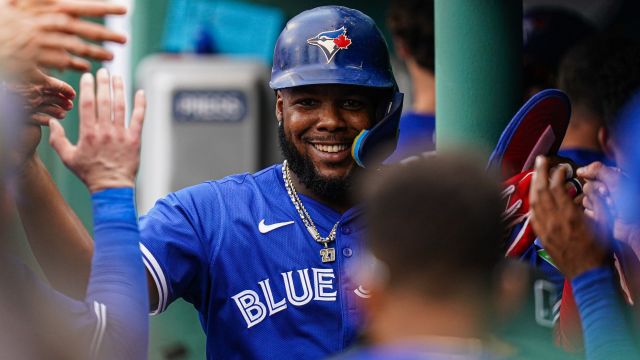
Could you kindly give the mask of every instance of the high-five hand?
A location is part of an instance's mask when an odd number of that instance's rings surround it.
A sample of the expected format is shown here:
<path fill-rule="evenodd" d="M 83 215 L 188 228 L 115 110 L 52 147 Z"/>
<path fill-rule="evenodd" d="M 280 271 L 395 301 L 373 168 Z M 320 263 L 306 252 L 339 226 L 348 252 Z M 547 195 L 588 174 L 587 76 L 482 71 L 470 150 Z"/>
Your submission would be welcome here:
<path fill-rule="evenodd" d="M 0 38 L 4 34 L 6 39 L 5 50 L 11 50 L 5 54 L 13 65 L 22 66 L 34 61 L 39 67 L 87 71 L 90 67 L 89 58 L 102 61 L 113 59 L 113 53 L 102 46 L 91 43 L 85 40 L 92 40 L 97 42 L 106 41 L 120 43 L 124 43 L 126 39 L 125 35 L 109 29 L 103 25 L 80 18 L 80 16 L 91 16 L 102 17 L 108 15 L 121 15 L 127 13 L 124 6 L 102 2 L 82 0 L 11 0 L 8 7 L 3 7 L 0 16 L 5 22 L 10 21 L 7 31 L 0 32 Z"/>
<path fill-rule="evenodd" d="M 92 74 L 84 74 L 81 80 L 79 100 L 80 132 L 77 145 L 72 145 L 66 137 L 63 128 L 57 120 L 51 120 L 50 125 L 51 129 L 50 142 L 52 146 L 59 155 L 65 165 L 81 179 L 92 193 L 109 188 L 124 187 L 133 187 L 139 164 L 140 152 L 140 140 L 146 105 L 145 95 L 140 90 L 135 95 L 134 106 L 129 127 L 125 123 L 125 100 L 123 80 L 118 76 L 113 76 L 113 85 L 106 69 L 100 69 L 97 74 L 97 89 L 94 94 L 94 80 Z M 113 88 L 113 100 L 110 96 Z"/>

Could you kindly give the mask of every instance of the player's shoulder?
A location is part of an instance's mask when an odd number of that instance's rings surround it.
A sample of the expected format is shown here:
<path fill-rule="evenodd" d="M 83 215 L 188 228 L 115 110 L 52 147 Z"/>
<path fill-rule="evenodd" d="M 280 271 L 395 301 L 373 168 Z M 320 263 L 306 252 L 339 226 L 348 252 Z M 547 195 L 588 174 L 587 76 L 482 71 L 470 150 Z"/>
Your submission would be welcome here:
<path fill-rule="evenodd" d="M 227 176 L 221 179 L 215 180 L 210 180 L 176 191 L 167 197 L 186 206 L 208 206 L 208 201 L 237 201 L 252 194 L 268 191 L 272 191 L 278 184 L 278 177 L 280 165 L 276 164 L 254 173 L 241 173 Z"/>
<path fill-rule="evenodd" d="M 199 214 L 206 213 L 213 209 L 218 209 L 226 204 L 233 203 L 235 207 L 240 206 L 244 203 L 254 202 L 258 199 L 264 199 L 266 194 L 271 194 L 278 185 L 278 176 L 281 165 L 273 165 L 254 173 L 245 173 L 230 175 L 218 180 L 209 180 L 171 193 L 158 201 L 148 215 L 160 212 L 173 213 L 177 211 L 187 214 Z"/>
<path fill-rule="evenodd" d="M 255 185 L 260 185 L 263 183 L 272 183 L 277 180 L 277 175 L 281 166 L 280 164 L 275 164 L 254 173 L 243 173 L 231 175 L 218 180 L 213 180 L 204 182 L 213 186 L 236 187 L 245 187 Z"/>

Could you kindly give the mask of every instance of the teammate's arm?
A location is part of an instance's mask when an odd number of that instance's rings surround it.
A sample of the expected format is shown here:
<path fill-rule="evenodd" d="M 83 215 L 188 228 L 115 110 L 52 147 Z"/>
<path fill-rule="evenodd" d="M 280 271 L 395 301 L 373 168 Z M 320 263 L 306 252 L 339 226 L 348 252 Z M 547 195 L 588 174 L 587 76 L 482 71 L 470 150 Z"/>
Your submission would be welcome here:
<path fill-rule="evenodd" d="M 98 331 L 91 342 L 92 358 L 145 359 L 148 333 L 148 302 L 145 271 L 139 246 L 140 237 L 135 213 L 133 188 L 139 163 L 140 139 L 146 101 L 141 91 L 136 94 L 134 108 L 129 127 L 125 123 L 124 86 L 120 77 L 114 77 L 112 86 L 107 70 L 101 69 L 97 75 L 97 100 L 94 94 L 94 82 L 91 74 L 86 74 L 81 78 L 80 107 L 80 135 L 77 145 L 72 145 L 66 137 L 62 126 L 55 120 L 51 121 L 50 143 L 66 166 L 82 180 L 92 194 L 94 221 L 95 250 L 91 265 L 91 274 L 84 305 L 95 311 Z M 110 95 L 113 86 L 113 102 Z"/>
<path fill-rule="evenodd" d="M 16 201 L 18 211 L 32 251 L 52 286 L 67 295 L 77 299 L 84 298 L 89 277 L 91 261 L 93 250 L 93 240 L 79 219 L 66 202 L 58 190 L 49 173 L 38 157 L 34 155 L 28 162 L 18 182 L 18 191 L 19 197 Z"/>
<path fill-rule="evenodd" d="M 611 250 L 606 240 L 608 237 L 602 221 L 591 222 L 578 206 L 573 203 L 565 188 L 566 169 L 558 168 L 550 177 L 547 159 L 540 157 L 536 159 L 535 174 L 532 182 L 530 195 L 531 217 L 533 228 L 556 265 L 571 282 L 574 294 L 582 322 L 587 360 L 636 358 L 639 354 L 624 313 L 621 295 L 615 284 L 615 276 L 611 267 Z M 595 205 L 605 208 L 604 203 Z"/>

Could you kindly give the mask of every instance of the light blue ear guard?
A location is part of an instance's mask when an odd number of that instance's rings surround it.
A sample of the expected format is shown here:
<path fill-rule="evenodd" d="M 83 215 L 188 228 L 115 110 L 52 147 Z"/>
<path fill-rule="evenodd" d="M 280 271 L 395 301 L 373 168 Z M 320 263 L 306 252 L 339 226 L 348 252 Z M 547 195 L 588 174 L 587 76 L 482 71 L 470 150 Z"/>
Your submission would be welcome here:
<path fill-rule="evenodd" d="M 391 100 L 387 105 L 385 113 L 381 120 L 372 128 L 363 130 L 360 133 L 354 140 L 351 153 L 356 163 L 361 167 L 374 167 L 380 165 L 380 162 L 388 157 L 395 149 L 397 145 L 399 125 L 403 102 L 404 94 L 399 92 L 395 92 Z"/>

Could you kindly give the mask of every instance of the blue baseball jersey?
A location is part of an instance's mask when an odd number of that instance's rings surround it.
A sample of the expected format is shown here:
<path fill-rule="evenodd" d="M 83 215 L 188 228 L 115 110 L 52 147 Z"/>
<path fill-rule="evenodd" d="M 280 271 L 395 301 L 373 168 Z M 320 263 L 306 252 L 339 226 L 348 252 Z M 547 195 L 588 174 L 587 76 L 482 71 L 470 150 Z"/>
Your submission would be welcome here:
<path fill-rule="evenodd" d="M 387 164 L 397 163 L 411 156 L 419 155 L 425 152 L 434 151 L 436 148 L 436 142 L 435 138 L 436 132 L 436 117 L 432 114 L 423 114 L 412 112 L 406 112 L 400 118 L 400 123 L 398 126 L 398 142 L 394 151 L 384 162 Z"/>
<path fill-rule="evenodd" d="M 571 148 L 567 149 L 562 149 L 557 152 L 559 156 L 568 158 L 572 160 L 579 166 L 586 166 L 594 162 L 599 161 L 608 166 L 614 166 L 614 162 L 610 159 L 602 152 L 597 151 L 589 149 L 577 148 Z"/>
<path fill-rule="evenodd" d="M 236 175 L 216 181 L 210 181 L 175 192 L 158 201 L 152 210 L 140 219 L 143 259 L 157 286 L 159 303 L 155 313 L 161 312 L 175 299 L 182 297 L 198 310 L 202 326 L 207 336 L 207 358 L 232 358 L 317 359 L 341 351 L 355 339 L 360 317 L 356 303 L 369 295 L 349 276 L 348 271 L 362 249 L 359 241 L 358 211 L 353 209 L 341 214 L 310 198 L 300 195 L 301 200 L 322 236 L 327 236 L 336 222 L 340 221 L 336 241 L 329 245 L 337 250 L 335 262 L 323 263 L 319 251 L 325 247 L 315 242 L 302 222 L 285 188 L 281 165 L 274 165 L 257 173 Z"/>
<path fill-rule="evenodd" d="M 402 115 L 399 125 L 399 135 L 397 145 L 394 151 L 385 161 L 386 164 L 396 163 L 409 157 L 412 156 L 435 150 L 435 116 L 432 114 L 425 114 L 408 112 Z"/>

